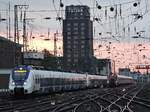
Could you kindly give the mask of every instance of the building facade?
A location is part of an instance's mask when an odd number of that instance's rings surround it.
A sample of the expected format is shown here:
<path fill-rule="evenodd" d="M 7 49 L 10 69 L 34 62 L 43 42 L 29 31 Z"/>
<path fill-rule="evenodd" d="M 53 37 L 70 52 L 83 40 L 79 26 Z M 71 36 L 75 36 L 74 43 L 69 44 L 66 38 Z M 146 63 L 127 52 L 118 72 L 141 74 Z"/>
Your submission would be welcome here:
<path fill-rule="evenodd" d="M 35 51 L 28 51 L 30 52 L 25 52 L 23 55 L 23 60 L 24 58 L 23 64 L 28 65 L 41 66 L 42 66 L 42 63 L 44 59 L 44 53 Z"/>
<path fill-rule="evenodd" d="M 22 56 L 21 49 L 21 45 L 15 44 L 14 42 L 10 41 L 9 40 L 5 38 L 0 36 L 0 68 L 12 68 L 17 64 L 21 64 L 22 62 Z"/>
<path fill-rule="evenodd" d="M 70 6 L 66 6 L 65 19 L 63 22 L 63 47 L 64 65 L 64 69 L 69 71 L 84 72 L 90 72 L 94 69 L 92 65 L 93 65 L 93 23 L 90 19 L 90 8 L 87 6 L 75 5 L 77 6 L 72 5 Z"/>
<path fill-rule="evenodd" d="M 119 75 L 130 76 L 130 74 L 131 72 L 129 68 L 119 68 Z"/>
<path fill-rule="evenodd" d="M 0 89 L 8 89 L 9 85 L 9 80 L 10 74 L 12 70 L 13 69 L 1 69 L 0 67 Z"/>
<path fill-rule="evenodd" d="M 103 75 L 107 76 L 111 74 L 112 73 L 114 73 L 113 69 L 114 69 L 113 61 L 110 59 L 97 59 L 97 74 L 99 75 Z"/>

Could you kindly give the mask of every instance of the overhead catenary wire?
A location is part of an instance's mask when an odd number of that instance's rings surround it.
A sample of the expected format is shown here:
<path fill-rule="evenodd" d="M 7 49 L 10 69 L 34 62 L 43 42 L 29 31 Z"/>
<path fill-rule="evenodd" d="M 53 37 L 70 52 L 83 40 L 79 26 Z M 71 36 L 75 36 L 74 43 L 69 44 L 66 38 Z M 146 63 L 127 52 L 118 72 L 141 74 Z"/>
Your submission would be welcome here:
<path fill-rule="evenodd" d="M 121 5 L 119 4 L 124 5 L 132 3 L 139 1 L 137 0 L 132 0 L 134 1 L 124 2 L 115 4 L 107 5 L 102 6 L 102 7 L 106 6 L 107 7 L 116 5 L 120 6 Z M 57 10 L 58 11 L 60 11 L 56 9 L 56 10 L 31 10 L 33 11 L 29 10 L 28 12 L 32 11 L 31 12 L 37 11 L 38 12 L 39 11 L 44 12 L 42 11 L 47 12 L 51 11 L 50 12 L 52 11 L 56 11 Z M 99 24 L 103 25 L 101 24 L 105 25 L 105 22 L 104 24 L 102 23 L 97 23 Z M 52 20 L 56 19 L 57 18 L 53 17 Z M 94 10 L 96 7 L 93 7 Z M 66 10 L 61 10 L 64 11 Z M 54 1 L 55 0 L 53 0 L 53 1 Z M 99 1 L 100 1 L 101 0 L 99 0 Z M 92 8 L 92 7 L 91 6 L 91 8 Z M 100 21 L 99 20 L 99 22 L 100 22 Z"/>
<path fill-rule="evenodd" d="M 128 27 L 128 33 L 130 33 L 130 27 L 128 26 L 130 26 L 134 23 L 138 21 L 140 19 L 136 19 L 138 20 L 131 21 L 131 23 L 126 26 L 125 27 L 125 28 Z M 142 17 L 148 13 L 150 12 L 150 8 L 149 10 L 146 10 L 148 11 L 144 13 L 143 12 Z M 118 35 L 120 33 L 119 31 Z M 117 35 L 117 34 L 116 33 L 116 35 Z"/>
<path fill-rule="evenodd" d="M 120 3 L 122 5 L 126 5 L 136 2 L 140 1 L 138 0 L 134 0 L 132 1 L 125 2 L 119 3 L 115 3 L 117 4 L 113 3 L 113 5 L 110 1 L 110 5 L 102 5 L 102 7 L 108 7 L 117 6 L 115 5 L 120 6 Z M 90 7 L 93 8 L 97 8 L 95 7 Z"/>
<path fill-rule="evenodd" d="M 58 11 L 55 5 L 55 0 L 52 1 L 54 9 L 55 13 L 56 11 L 57 18 L 59 15 L 59 11 L 58 13 L 59 9 Z"/>
<path fill-rule="evenodd" d="M 53 0 L 52 3 L 53 3 L 54 9 L 48 9 L 50 10 L 45 9 L 41 10 L 43 9 L 39 10 L 29 10 L 26 12 L 56 12 L 57 15 L 59 15 L 58 11 L 59 13 L 59 9 L 57 9 L 55 4 L 55 0 Z M 132 0 L 134 1 L 124 2 L 120 3 L 111 5 L 105 5 L 101 7 L 107 7 L 116 6 L 117 5 L 118 6 L 123 5 L 121 6 L 133 3 L 138 1 L 140 0 Z M 96 8 L 94 9 L 98 8 L 94 6 L 95 7 L 90 7 L 90 9 Z M 8 11 L 4 9 L 3 10 L 1 9 L 0 11 Z M 12 10 L 11 10 L 12 12 L 14 11 Z M 64 11 L 66 10 L 61 10 Z M 6 4 L 6 3 L 5 2 L 5 4 Z"/>
<path fill-rule="evenodd" d="M 132 17 L 132 21 L 134 21 L 133 15 L 131 15 L 127 16 L 126 18 L 130 18 L 128 17 L 130 16 Z M 130 27 L 129 29 L 130 24 L 130 22 L 127 27 L 128 27 L 128 31 L 130 32 Z M 125 27 L 123 31 L 124 31 L 124 35 L 125 33 Z M 146 6 L 142 7 L 143 10 L 144 7 Z M 124 17 L 123 21 L 124 21 L 125 17 Z M 107 24 L 111 24 L 109 23 L 111 22 L 107 23 Z M 117 33 L 115 34 L 119 34 L 121 33 Z M 106 24 L 105 22 L 104 24 Z M 118 29 L 120 29 L 119 27 Z M 141 15 L 141 17 L 142 17 L 142 16 Z M 119 22 L 118 21 L 118 23 L 119 23 Z M 123 24 L 124 24 L 125 23 L 123 23 Z M 122 32 L 122 31 L 121 30 L 121 32 Z"/>

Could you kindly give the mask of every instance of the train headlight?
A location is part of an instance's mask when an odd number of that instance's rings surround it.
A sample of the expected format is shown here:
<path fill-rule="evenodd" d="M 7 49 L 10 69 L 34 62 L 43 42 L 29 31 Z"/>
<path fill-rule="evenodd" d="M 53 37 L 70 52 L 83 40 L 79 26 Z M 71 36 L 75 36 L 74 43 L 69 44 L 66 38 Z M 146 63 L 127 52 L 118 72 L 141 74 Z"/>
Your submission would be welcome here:
<path fill-rule="evenodd" d="M 12 82 L 12 85 L 15 85 L 15 82 Z"/>
<path fill-rule="evenodd" d="M 28 84 L 26 83 L 28 82 L 24 82 L 24 85 Z"/>
<path fill-rule="evenodd" d="M 109 80 L 107 80 L 107 84 L 109 84 Z"/>

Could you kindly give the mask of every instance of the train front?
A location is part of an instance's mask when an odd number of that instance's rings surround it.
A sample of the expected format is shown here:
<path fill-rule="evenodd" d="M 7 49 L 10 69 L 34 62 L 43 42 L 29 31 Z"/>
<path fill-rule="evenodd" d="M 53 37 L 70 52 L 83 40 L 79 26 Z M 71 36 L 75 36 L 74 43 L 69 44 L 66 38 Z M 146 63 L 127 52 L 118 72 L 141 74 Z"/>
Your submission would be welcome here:
<path fill-rule="evenodd" d="M 28 66 L 18 66 L 20 67 L 15 67 L 12 71 L 11 76 L 10 74 L 9 88 L 11 92 L 11 93 L 16 94 L 25 94 L 29 91 L 26 89 L 26 86 L 28 86 L 27 80 L 29 76 L 30 68 L 29 70 Z"/>

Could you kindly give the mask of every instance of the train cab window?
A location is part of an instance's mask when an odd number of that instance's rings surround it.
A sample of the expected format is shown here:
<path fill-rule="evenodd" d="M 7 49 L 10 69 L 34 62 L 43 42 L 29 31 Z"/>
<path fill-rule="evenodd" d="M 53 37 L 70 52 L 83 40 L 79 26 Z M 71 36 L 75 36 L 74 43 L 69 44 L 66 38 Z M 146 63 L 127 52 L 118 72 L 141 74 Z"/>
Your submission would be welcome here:
<path fill-rule="evenodd" d="M 13 79 L 16 80 L 25 80 L 27 73 L 27 71 L 25 70 L 15 70 L 13 74 Z"/>

